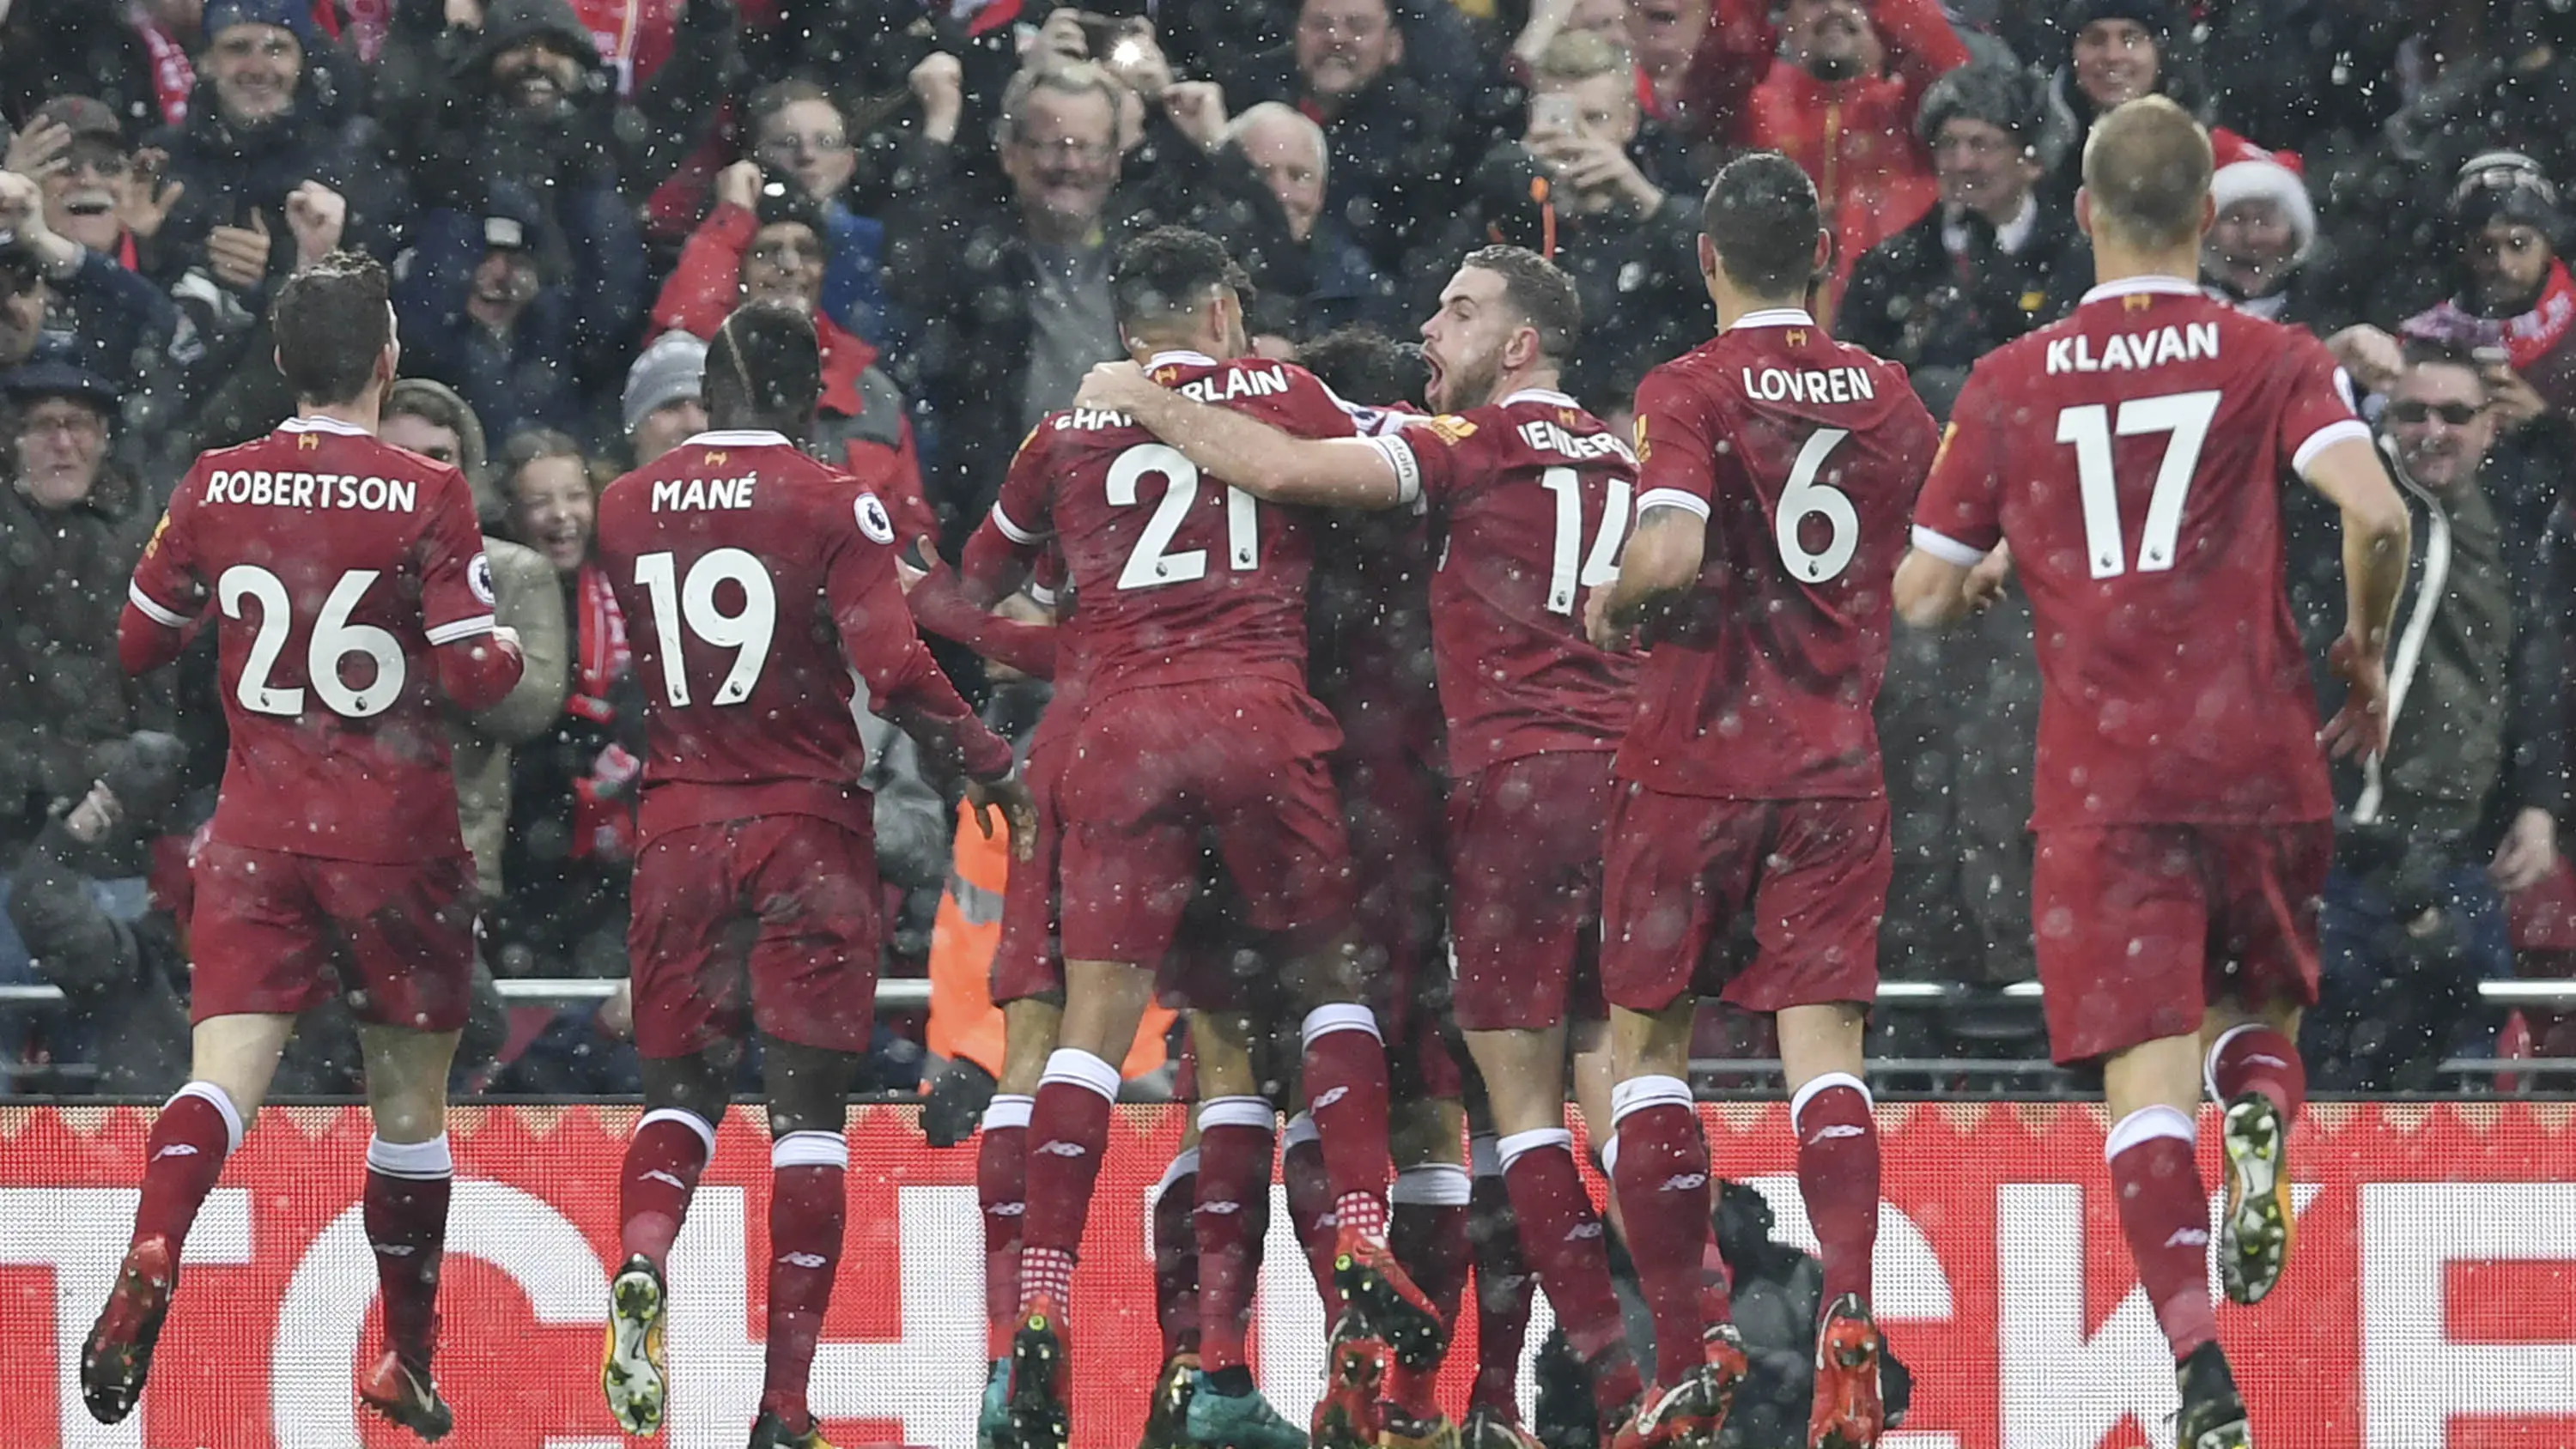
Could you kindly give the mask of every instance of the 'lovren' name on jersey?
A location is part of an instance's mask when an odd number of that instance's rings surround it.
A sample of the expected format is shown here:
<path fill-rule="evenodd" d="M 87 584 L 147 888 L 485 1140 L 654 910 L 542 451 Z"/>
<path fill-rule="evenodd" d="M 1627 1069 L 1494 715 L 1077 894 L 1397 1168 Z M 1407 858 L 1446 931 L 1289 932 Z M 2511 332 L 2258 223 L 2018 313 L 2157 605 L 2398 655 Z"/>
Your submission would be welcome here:
<path fill-rule="evenodd" d="M 1635 715 L 1616 760 L 1617 775 L 1665 793 L 1735 799 L 1868 798 L 1883 794 L 1884 780 L 1872 710 L 1885 669 L 1893 617 L 1893 581 L 1918 489 L 1936 447 L 1936 427 L 1897 366 L 1831 338 L 1799 309 L 1749 313 L 1708 343 L 1650 372 L 1636 392 L 1640 509 L 1681 508 L 1707 521 L 1702 568 L 1696 584 L 1648 623 Z"/>

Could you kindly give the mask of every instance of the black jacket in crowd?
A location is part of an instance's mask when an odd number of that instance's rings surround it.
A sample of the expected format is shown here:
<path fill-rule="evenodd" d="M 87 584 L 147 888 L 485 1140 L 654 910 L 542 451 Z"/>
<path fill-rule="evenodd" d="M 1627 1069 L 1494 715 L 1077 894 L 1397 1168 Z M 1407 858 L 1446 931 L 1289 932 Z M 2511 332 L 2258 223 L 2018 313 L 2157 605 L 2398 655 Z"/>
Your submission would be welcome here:
<path fill-rule="evenodd" d="M 1970 219 L 1972 241 L 1966 259 L 1954 260 L 1944 240 L 1945 208 L 1937 206 L 1920 220 L 1871 249 L 1858 261 L 1836 319 L 1836 332 L 1844 340 L 1907 367 L 1916 390 L 1936 416 L 1945 416 L 1978 357 L 2072 311 L 2092 282 L 2091 252 L 2070 213 L 2041 199 L 2031 232 L 2018 252 L 2002 252 L 1980 217 Z"/>
<path fill-rule="evenodd" d="M 969 188 L 962 179 L 930 176 L 916 205 L 890 225 L 885 273 L 890 295 L 918 321 L 916 339 L 898 364 L 897 381 L 916 404 L 931 410 L 944 425 L 923 461 L 926 498 L 943 518 L 946 546 L 956 549 L 989 509 L 1020 437 L 1019 418 L 1034 328 L 1028 299 L 1038 277 L 1015 200 L 1004 187 Z M 1103 243 L 1113 249 L 1125 238 L 1167 223 L 1197 227 L 1222 239 L 1261 293 L 1300 297 L 1307 289 L 1306 253 L 1293 242 L 1277 200 L 1233 149 L 1204 152 L 1157 110 L 1148 114 L 1144 138 L 1126 157 L 1102 219 Z"/>

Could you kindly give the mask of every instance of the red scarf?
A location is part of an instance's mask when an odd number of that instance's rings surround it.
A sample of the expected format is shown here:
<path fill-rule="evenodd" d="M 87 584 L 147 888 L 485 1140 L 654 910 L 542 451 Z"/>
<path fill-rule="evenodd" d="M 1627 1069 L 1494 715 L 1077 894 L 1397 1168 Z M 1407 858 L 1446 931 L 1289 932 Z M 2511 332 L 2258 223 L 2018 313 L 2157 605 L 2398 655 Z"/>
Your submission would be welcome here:
<path fill-rule="evenodd" d="M 2563 260 L 2553 260 L 2542 294 L 2532 309 L 2505 322 L 2506 343 L 2514 368 L 2526 371 L 2558 349 L 2576 324 L 2576 284 Z"/>
<path fill-rule="evenodd" d="M 615 723 L 615 711 L 609 696 L 612 685 L 630 666 L 631 654 L 624 621 L 605 574 L 595 564 L 585 563 L 577 573 L 575 595 L 575 651 L 573 688 L 565 706 L 569 714 L 605 727 Z M 591 776 L 575 781 L 571 855 L 629 860 L 634 856 L 634 806 L 632 786 L 641 766 L 612 740 L 595 760 Z"/>
<path fill-rule="evenodd" d="M 2553 260 L 2541 294 L 2530 310 L 2502 321 L 2503 340 L 2514 369 L 2529 376 L 2536 364 L 2556 352 L 2576 328 L 2576 282 L 2563 261 Z M 2452 300 L 2447 300 L 2408 322 L 2402 330 L 2407 334 L 2446 337 L 2474 336 L 2494 324 L 2477 317 Z"/>
<path fill-rule="evenodd" d="M 148 19 L 138 10 L 134 15 L 132 23 L 148 52 L 157 103 L 165 123 L 175 126 L 185 122 L 195 78 L 186 50 L 166 29 Z"/>

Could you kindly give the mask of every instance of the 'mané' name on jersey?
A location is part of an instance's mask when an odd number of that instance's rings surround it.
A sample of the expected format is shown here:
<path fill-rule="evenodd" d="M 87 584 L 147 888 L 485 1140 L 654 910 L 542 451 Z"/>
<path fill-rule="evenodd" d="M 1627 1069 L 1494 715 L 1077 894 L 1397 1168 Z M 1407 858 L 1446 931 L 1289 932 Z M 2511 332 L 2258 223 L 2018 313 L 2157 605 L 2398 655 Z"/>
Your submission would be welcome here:
<path fill-rule="evenodd" d="M 2220 328 L 2214 321 L 2164 325 L 2133 333 L 2113 333 L 2099 340 L 2099 353 L 2095 351 L 2097 339 L 2081 335 L 2056 337 L 2046 343 L 2045 372 L 2050 375 L 2138 370 L 2179 362 L 2216 361 L 2220 356 Z"/>
<path fill-rule="evenodd" d="M 757 473 L 745 473 L 734 477 L 713 478 L 660 479 L 652 483 L 649 502 L 650 511 L 654 513 L 716 509 L 748 509 L 754 505 Z"/>
<path fill-rule="evenodd" d="M 330 510 L 352 510 L 413 513 L 418 510 L 418 481 L 380 476 L 257 469 L 215 469 L 206 475 L 203 498 L 206 503 Z"/>

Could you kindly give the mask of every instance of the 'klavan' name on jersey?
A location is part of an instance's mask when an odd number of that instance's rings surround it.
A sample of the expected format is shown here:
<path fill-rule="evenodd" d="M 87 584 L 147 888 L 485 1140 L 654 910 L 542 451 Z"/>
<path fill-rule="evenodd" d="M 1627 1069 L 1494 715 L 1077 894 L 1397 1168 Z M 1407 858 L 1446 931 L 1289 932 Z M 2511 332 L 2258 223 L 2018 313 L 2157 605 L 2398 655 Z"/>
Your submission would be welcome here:
<path fill-rule="evenodd" d="M 713 509 L 743 509 L 752 507 L 757 474 L 746 474 L 738 477 L 717 479 L 657 480 L 652 485 L 650 511 Z"/>
<path fill-rule="evenodd" d="M 418 482 L 409 479 L 262 470 L 215 470 L 208 476 L 204 500 L 211 504 L 240 504 L 311 509 L 415 512 Z"/>
<path fill-rule="evenodd" d="M 2216 359 L 2219 355 L 2219 326 L 2212 321 L 2165 326 L 2134 334 L 2114 334 L 2104 340 L 2098 358 L 2092 351 L 2093 340 L 2080 335 L 2052 340 L 2046 348 L 2046 371 L 2049 375 L 2142 369 L 2172 362 Z"/>
<path fill-rule="evenodd" d="M 1869 401 L 1874 398 L 1874 382 L 1866 370 L 1855 366 L 1796 370 L 1746 367 L 1743 371 L 1743 389 L 1750 398 L 1766 401 L 1787 401 L 1809 404 Z"/>

